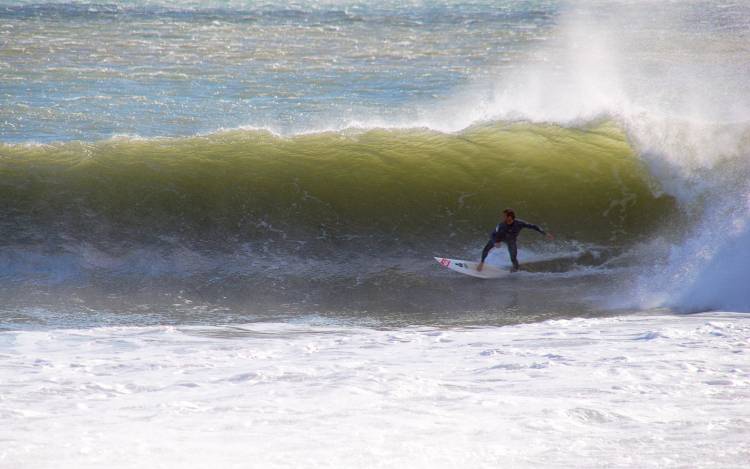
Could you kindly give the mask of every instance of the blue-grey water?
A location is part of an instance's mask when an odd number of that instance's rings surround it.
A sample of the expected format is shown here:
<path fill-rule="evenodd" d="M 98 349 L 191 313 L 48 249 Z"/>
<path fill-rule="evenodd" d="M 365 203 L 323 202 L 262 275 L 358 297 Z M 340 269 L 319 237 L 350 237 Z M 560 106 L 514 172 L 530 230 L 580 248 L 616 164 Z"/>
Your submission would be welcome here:
<path fill-rule="evenodd" d="M 0 104 L 4 112 L 0 138 L 7 142 L 79 140 L 96 140 L 122 134 L 146 137 L 189 135 L 242 126 L 253 126 L 289 132 L 340 126 L 375 115 L 385 120 L 399 121 L 414 114 L 414 106 L 448 97 L 459 86 L 508 66 L 531 45 L 544 40 L 560 8 L 553 2 L 493 2 L 472 4 L 443 2 L 412 5 L 398 3 L 346 3 L 170 2 L 64 3 L 46 4 L 11 2 L 0 7 L 2 58 Z"/>

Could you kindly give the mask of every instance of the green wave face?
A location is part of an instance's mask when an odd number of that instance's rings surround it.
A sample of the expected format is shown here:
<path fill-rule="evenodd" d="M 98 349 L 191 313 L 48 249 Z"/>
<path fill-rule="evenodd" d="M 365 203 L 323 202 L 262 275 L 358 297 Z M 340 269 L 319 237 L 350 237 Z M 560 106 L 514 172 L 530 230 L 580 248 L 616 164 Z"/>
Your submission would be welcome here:
<path fill-rule="evenodd" d="M 661 194 L 619 129 L 607 122 L 581 130 L 548 125 L 496 124 L 473 128 L 457 135 L 421 130 L 383 130 L 332 132 L 284 138 L 260 131 L 236 131 L 186 139 L 141 140 L 123 139 L 92 144 L 71 143 L 48 146 L 0 146 L 0 209 L 5 242 L 32 242 L 72 239 L 126 246 L 135 243 L 192 242 L 216 247 L 257 240 L 287 243 L 312 241 L 336 249 L 352 242 L 368 249 L 376 245 L 420 246 L 426 243 L 462 243 L 486 237 L 504 208 L 513 206 L 519 217 L 538 224 L 566 239 L 619 245 L 647 236 L 676 208 L 673 198 Z"/>

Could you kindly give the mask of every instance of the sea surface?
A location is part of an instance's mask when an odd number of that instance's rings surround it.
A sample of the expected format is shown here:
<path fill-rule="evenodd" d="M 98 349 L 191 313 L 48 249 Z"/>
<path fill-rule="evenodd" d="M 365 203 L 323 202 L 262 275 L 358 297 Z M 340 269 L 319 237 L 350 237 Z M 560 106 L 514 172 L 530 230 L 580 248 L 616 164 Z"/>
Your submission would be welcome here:
<path fill-rule="evenodd" d="M 750 452 L 750 184 L 750 4 L 739 1 L 379 1 L 122 0 L 105 2 L 0 0 L 0 422 L 0 467 L 313 467 L 740 467 Z M 475 260 L 505 207 L 556 235 L 553 242 L 527 229 L 519 237 L 521 272 L 499 281 L 479 281 L 441 268 L 433 256 Z M 503 246 L 491 252 L 488 262 L 510 268 Z"/>

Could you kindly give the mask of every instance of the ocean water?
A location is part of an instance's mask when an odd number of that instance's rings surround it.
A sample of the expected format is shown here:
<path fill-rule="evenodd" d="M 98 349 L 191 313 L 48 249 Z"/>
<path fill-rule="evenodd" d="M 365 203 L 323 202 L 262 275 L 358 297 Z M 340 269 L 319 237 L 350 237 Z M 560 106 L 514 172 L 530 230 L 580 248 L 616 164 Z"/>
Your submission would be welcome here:
<path fill-rule="evenodd" d="M 0 467 L 198 466 L 280 466 L 549 467 L 737 467 L 750 458 L 748 409 L 750 274 L 750 5 L 735 1 L 585 1 L 287 2 L 156 0 L 93 2 L 0 1 L 0 416 Z M 503 281 L 477 281 L 440 268 L 432 256 L 476 259 L 504 207 L 556 234 L 552 243 L 527 230 L 519 240 L 522 271 Z M 505 249 L 497 249 L 488 261 L 509 268 Z"/>

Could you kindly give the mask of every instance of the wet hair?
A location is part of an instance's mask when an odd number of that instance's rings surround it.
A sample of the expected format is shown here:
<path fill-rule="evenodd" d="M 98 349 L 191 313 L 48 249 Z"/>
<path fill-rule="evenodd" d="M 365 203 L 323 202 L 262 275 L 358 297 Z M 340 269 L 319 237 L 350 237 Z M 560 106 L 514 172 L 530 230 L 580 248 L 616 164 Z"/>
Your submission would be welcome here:
<path fill-rule="evenodd" d="M 508 208 L 502 211 L 505 216 L 510 216 L 514 221 L 516 217 L 514 210 L 510 208 Z"/>

